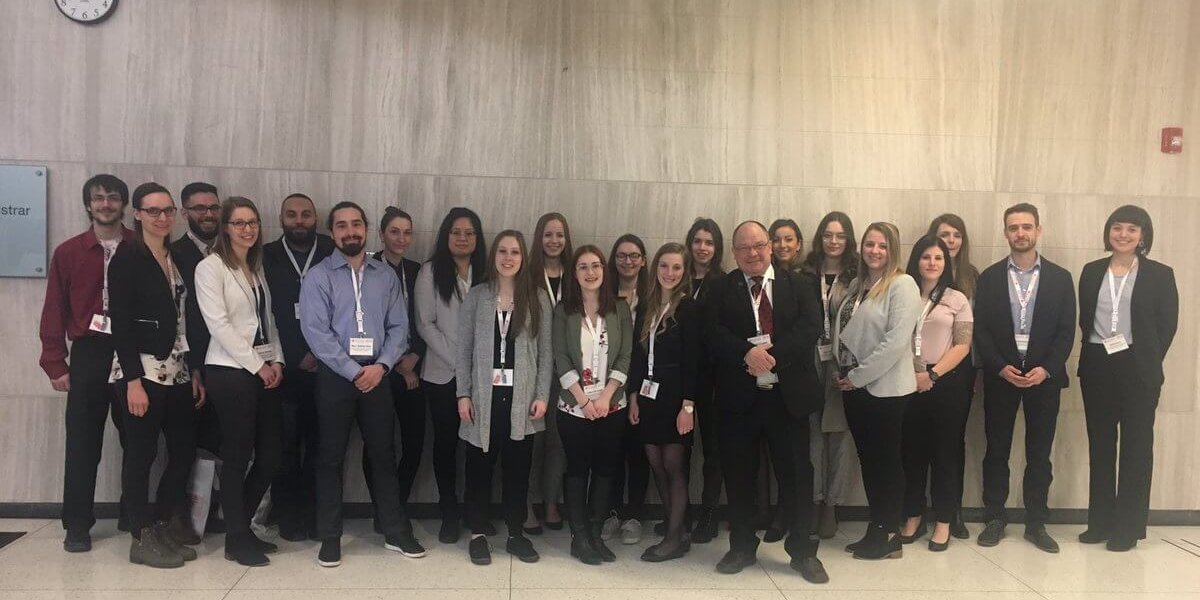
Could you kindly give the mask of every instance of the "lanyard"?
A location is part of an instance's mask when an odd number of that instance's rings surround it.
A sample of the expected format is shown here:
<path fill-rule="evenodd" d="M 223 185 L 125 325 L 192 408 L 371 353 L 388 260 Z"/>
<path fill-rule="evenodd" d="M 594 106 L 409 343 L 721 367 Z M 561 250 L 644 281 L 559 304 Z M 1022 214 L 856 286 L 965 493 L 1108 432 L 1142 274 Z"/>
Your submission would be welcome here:
<path fill-rule="evenodd" d="M 751 294 L 751 299 L 756 330 L 756 335 L 762 335 L 763 333 L 759 312 L 763 298 L 767 291 L 767 286 L 772 280 L 767 279 L 764 277 L 758 295 Z"/>
<path fill-rule="evenodd" d="M 302 281 L 307 274 L 315 253 L 317 242 L 314 238 L 312 246 L 307 255 L 303 268 L 300 267 L 291 250 L 287 245 L 286 241 L 284 241 L 284 250 L 292 265 Z"/>
<path fill-rule="evenodd" d="M 649 350 L 647 360 L 647 378 L 653 381 L 655 357 L 655 348 L 657 331 L 658 327 L 662 322 L 671 306 L 668 302 L 663 308 L 659 315 L 651 324 L 651 331 L 649 337 Z"/>
<path fill-rule="evenodd" d="M 832 290 L 841 274 L 836 275 L 832 283 L 827 283 L 823 273 L 820 277 L 822 289 L 822 294 L 824 309 L 824 339 L 828 340 L 831 339 L 831 314 L 830 316 Z"/>
<path fill-rule="evenodd" d="M 926 302 L 916 326 L 914 337 L 914 350 L 917 354 L 917 359 L 921 358 L 920 353 L 921 353 L 923 333 L 923 325 L 934 307 L 933 299 L 931 299 Z"/>
<path fill-rule="evenodd" d="M 403 258 L 397 268 L 399 272 L 402 285 L 401 290 L 402 296 L 407 304 L 408 298 L 407 279 L 406 270 L 404 266 Z"/>
<path fill-rule="evenodd" d="M 585 312 L 582 319 L 585 326 L 592 338 L 592 347 L 591 370 L 594 383 L 603 383 L 600 370 L 601 366 L 601 340 L 605 327 L 605 319 L 601 316 L 597 315 L 597 321 L 594 327 Z"/>
<path fill-rule="evenodd" d="M 109 306 L 109 291 L 108 268 L 112 258 L 116 251 L 116 247 L 110 248 L 102 244 L 104 259 L 103 276 L 102 299 L 102 313 L 107 317 Z"/>
<path fill-rule="evenodd" d="M 1019 330 L 1022 334 L 1028 330 L 1027 323 L 1027 309 L 1037 285 L 1040 274 L 1040 269 L 1034 271 L 1028 289 L 1022 291 L 1016 272 L 1011 269 L 1009 271 L 1010 277 L 1016 291 L 1017 300 L 1020 308 L 1019 315 Z"/>
<path fill-rule="evenodd" d="M 692 298 L 694 299 L 698 299 L 701 293 L 706 278 L 696 278 L 692 280 L 695 285 Z"/>
<path fill-rule="evenodd" d="M 235 280 L 241 290 L 248 300 L 252 301 L 257 324 L 257 336 L 265 342 L 268 341 L 262 323 L 262 314 L 260 311 L 260 303 L 259 286 L 252 282 L 248 281 L 251 285 L 251 292 L 247 292 L 240 279 L 235 274 Z M 257 283 L 262 280 L 255 276 Z"/>
<path fill-rule="evenodd" d="M 1111 334 L 1115 334 L 1118 332 L 1119 314 L 1119 302 L 1122 296 L 1127 282 L 1134 269 L 1138 266 L 1135 258 L 1130 269 L 1122 279 L 1119 288 L 1115 287 L 1114 276 L 1111 267 L 1108 270 L 1107 275 L 1109 286 L 1110 297 L 1112 301 L 1111 326 Z"/>
<path fill-rule="evenodd" d="M 560 275 L 560 284 L 557 293 L 555 292 L 548 275 L 544 270 L 544 276 L 546 287 L 546 289 L 550 299 L 552 307 L 555 307 L 560 300 L 561 300 L 563 284 Z"/>
<path fill-rule="evenodd" d="M 360 276 L 353 267 L 350 268 L 352 283 L 354 290 L 355 304 L 356 308 L 355 317 L 358 333 L 365 336 L 364 317 L 364 313 L 361 300 L 361 288 L 365 279 L 365 263 L 363 268 L 363 272 Z"/>
<path fill-rule="evenodd" d="M 500 368 L 505 368 L 506 362 L 507 340 L 513 311 L 502 311 L 497 309 L 497 316 L 500 334 Z"/>

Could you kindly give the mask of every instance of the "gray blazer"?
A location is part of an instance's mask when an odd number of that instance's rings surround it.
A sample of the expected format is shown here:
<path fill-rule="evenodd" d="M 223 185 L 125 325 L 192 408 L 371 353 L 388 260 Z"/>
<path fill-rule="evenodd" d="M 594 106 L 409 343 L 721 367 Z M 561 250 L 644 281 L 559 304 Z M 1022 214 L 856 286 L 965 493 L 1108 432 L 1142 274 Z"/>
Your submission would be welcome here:
<path fill-rule="evenodd" d="M 474 406 L 475 419 L 473 423 L 461 422 L 458 437 L 488 453 L 490 443 L 493 363 L 494 358 L 496 307 L 496 292 L 492 283 L 474 286 L 463 302 L 458 323 L 458 350 L 455 373 L 458 397 L 470 397 Z M 531 434 L 545 429 L 544 419 L 534 420 L 530 417 L 530 405 L 536 400 L 546 402 L 548 407 L 553 362 L 551 309 L 547 298 L 539 293 L 534 296 L 541 306 L 541 317 L 537 338 L 530 337 L 527 329 L 523 329 L 514 340 L 514 380 L 510 435 L 512 440 L 521 440 Z"/>
<path fill-rule="evenodd" d="M 848 373 L 848 378 L 855 387 L 864 388 L 874 397 L 898 397 L 916 392 L 916 383 L 913 371 L 913 339 L 922 308 L 920 292 L 914 279 L 905 273 L 894 278 L 885 296 L 864 299 L 855 311 L 844 329 L 836 326 L 842 319 L 836 320 L 834 339 L 845 345 L 858 361 L 859 365 Z M 852 303 L 862 288 L 865 275 L 861 274 L 850 286 L 838 314 Z"/>
<path fill-rule="evenodd" d="M 445 384 L 455 377 L 456 363 L 458 352 L 458 337 L 459 325 L 458 318 L 461 302 L 456 293 L 452 295 L 448 303 L 442 301 L 436 292 L 433 280 L 432 262 L 427 262 L 422 266 L 414 285 L 414 298 L 418 333 L 427 345 L 426 355 L 421 363 L 421 379 L 436 384 Z"/>

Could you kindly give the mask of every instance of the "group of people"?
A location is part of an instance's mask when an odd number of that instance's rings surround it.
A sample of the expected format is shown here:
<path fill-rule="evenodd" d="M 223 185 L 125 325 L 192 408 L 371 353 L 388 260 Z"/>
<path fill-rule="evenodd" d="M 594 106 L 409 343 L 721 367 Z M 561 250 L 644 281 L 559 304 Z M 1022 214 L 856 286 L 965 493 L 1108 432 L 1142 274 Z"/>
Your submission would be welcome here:
<path fill-rule="evenodd" d="M 1005 210 L 1002 221 L 1010 255 L 980 272 L 971 264 L 966 224 L 953 213 L 936 217 L 904 261 L 896 226 L 871 222 L 859 239 L 847 214 L 833 211 L 820 220 L 806 254 L 800 225 L 789 219 L 740 222 L 730 236 L 736 267 L 725 272 L 723 231 L 713 219 L 697 218 L 681 243 L 667 242 L 650 255 L 637 235 L 623 235 L 608 253 L 593 245 L 573 246 L 567 218 L 555 212 L 541 216 L 530 239 L 517 229 L 498 232 L 488 246 L 478 214 L 453 207 L 440 224 L 430 260 L 421 264 L 406 256 L 415 227 L 410 214 L 390 206 L 376 224 L 384 248 L 372 256 L 365 251 L 376 223 L 354 202 L 336 203 L 325 218 L 329 236 L 317 233 L 318 211 L 308 195 L 289 194 L 279 209 L 282 238 L 264 244 L 260 211 L 247 197 L 220 198 L 210 183 L 191 183 L 179 195 L 189 230 L 171 242 L 178 208 L 170 191 L 155 182 L 129 189 L 113 175 L 96 175 L 82 186 L 91 227 L 54 250 L 41 325 L 42 365 L 56 390 L 67 392 L 63 520 L 67 552 L 90 550 L 94 490 L 105 421 L 110 413 L 123 445 L 121 527 L 132 535 L 131 562 L 174 568 L 197 557 L 185 492 L 198 446 L 219 455 L 226 558 L 250 566 L 267 564 L 277 546 L 256 536 L 249 522 L 268 489 L 283 540 L 320 540 L 319 565 L 340 565 L 345 453 L 354 423 L 363 434 L 363 469 L 385 548 L 413 558 L 426 554 L 405 513 L 430 420 L 441 523 L 438 542 L 453 545 L 467 528 L 470 561 L 490 564 L 492 473 L 500 463 L 506 552 L 528 563 L 540 559 L 530 537 L 569 525 L 572 556 L 589 566 L 616 560 L 606 541 L 639 542 L 645 490 L 652 472 L 666 518 L 641 558 L 652 563 L 677 559 L 716 536 L 721 488 L 728 497 L 729 549 L 716 568 L 734 574 L 755 562 L 759 542 L 784 541 L 793 568 L 814 584 L 829 581 L 816 549 L 837 530 L 837 512 L 861 475 L 871 513 L 866 534 L 845 549 L 861 559 L 899 558 L 904 546 L 928 534 L 932 552 L 969 535 L 961 518 L 966 420 L 979 379 L 984 391 L 983 546 L 995 546 L 1006 534 L 1010 451 L 1018 406 L 1025 415 L 1025 538 L 1047 553 L 1059 548 L 1047 531 L 1050 454 L 1076 326 L 1083 339 L 1079 363 L 1091 458 L 1088 528 L 1079 540 L 1127 551 L 1146 535 L 1154 427 L 1164 357 L 1176 330 L 1178 297 L 1171 268 L 1149 258 L 1154 226 L 1143 208 L 1123 205 L 1111 214 L 1101 235 L 1109 255 L 1083 267 L 1078 308 L 1071 274 L 1039 253 L 1039 209 L 1023 202 Z M 701 504 L 689 514 L 691 447 L 698 427 L 703 460 Z M 169 455 L 151 507 L 148 488 L 161 434 Z M 456 488 L 459 445 L 466 452 L 463 503 Z M 778 489 L 775 514 L 765 513 L 772 477 Z M 122 225 L 127 203 L 132 205 L 134 229 Z"/>

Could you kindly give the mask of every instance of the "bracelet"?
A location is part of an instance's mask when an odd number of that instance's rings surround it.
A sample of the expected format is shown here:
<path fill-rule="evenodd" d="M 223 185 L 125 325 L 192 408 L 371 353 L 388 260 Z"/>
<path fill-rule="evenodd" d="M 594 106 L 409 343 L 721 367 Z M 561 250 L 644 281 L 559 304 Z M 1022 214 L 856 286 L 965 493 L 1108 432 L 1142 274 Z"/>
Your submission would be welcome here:
<path fill-rule="evenodd" d="M 578 405 L 578 408 L 582 409 L 583 408 L 588 405 L 591 401 L 590 397 L 583 403 Z"/>

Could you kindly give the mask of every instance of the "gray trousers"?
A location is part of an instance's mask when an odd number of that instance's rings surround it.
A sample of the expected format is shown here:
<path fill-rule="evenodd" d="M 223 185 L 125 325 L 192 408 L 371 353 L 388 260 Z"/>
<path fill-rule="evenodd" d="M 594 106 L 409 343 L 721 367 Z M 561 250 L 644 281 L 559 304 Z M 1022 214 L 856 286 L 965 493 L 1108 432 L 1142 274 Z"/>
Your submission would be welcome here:
<path fill-rule="evenodd" d="M 813 502 L 836 506 L 845 504 L 855 482 L 859 477 L 859 466 L 853 439 L 849 430 L 829 433 L 821 432 L 822 412 L 816 412 L 809 415 L 810 435 L 810 457 L 814 470 Z"/>

